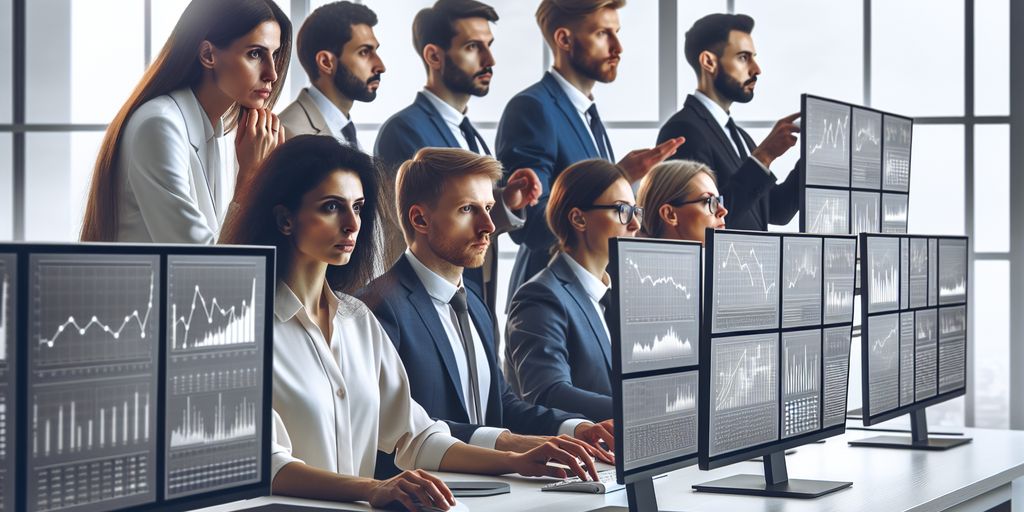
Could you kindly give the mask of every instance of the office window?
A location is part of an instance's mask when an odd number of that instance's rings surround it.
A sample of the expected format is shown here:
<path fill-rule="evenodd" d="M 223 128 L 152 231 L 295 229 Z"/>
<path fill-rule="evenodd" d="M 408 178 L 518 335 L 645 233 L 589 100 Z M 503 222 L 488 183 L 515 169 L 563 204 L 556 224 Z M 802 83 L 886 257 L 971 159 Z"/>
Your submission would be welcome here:
<path fill-rule="evenodd" d="M 687 63 L 684 50 L 685 38 L 686 31 L 699 19 L 707 14 L 727 12 L 727 3 L 723 0 L 688 0 L 676 2 L 677 16 L 677 65 L 677 99 L 678 107 L 682 108 L 687 95 L 693 93 L 697 85 L 697 79 L 693 68 Z"/>
<path fill-rule="evenodd" d="M 11 70 L 13 65 L 12 56 L 12 47 L 13 37 L 0 37 L 0 68 L 7 71 L 0 74 L 0 123 L 9 123 L 12 119 L 12 102 L 13 87 Z M 12 0 L 0 0 L 0 34 L 11 34 L 13 29 L 12 22 Z"/>
<path fill-rule="evenodd" d="M 964 127 L 959 125 L 915 125 L 912 152 L 911 188 L 908 225 L 908 231 L 912 233 L 942 235 L 956 235 L 965 233 L 964 162 Z"/>
<path fill-rule="evenodd" d="M 974 30 L 975 44 L 974 52 L 975 62 L 975 115 L 1009 115 L 1009 72 L 1010 66 L 1008 49 L 1010 42 L 1009 5 L 1011 0 L 981 0 L 974 2 L 975 10 Z"/>
<path fill-rule="evenodd" d="M 976 261 L 971 279 L 976 303 L 984 303 L 985 307 L 972 308 L 973 317 L 974 365 L 973 381 L 968 384 L 974 389 L 976 426 L 983 428 L 1009 428 L 1009 402 L 1010 398 L 1008 361 L 1010 344 L 1009 324 L 1010 308 L 1010 265 L 1008 261 Z"/>
<path fill-rule="evenodd" d="M 26 135 L 26 193 L 25 197 L 26 239 L 41 241 L 70 241 L 78 239 L 84 208 L 96 155 L 102 138 L 103 132 L 30 133 Z"/>
<path fill-rule="evenodd" d="M 13 232 L 14 206 L 13 202 L 14 196 L 12 187 L 8 185 L 12 183 L 12 166 L 11 135 L 6 133 L 0 133 L 0 240 L 9 240 L 13 238 Z"/>
<path fill-rule="evenodd" d="M 974 250 L 978 252 L 1007 252 L 1010 248 L 1009 235 L 1010 231 L 1009 156 L 1009 125 L 977 125 L 974 129 L 975 136 L 974 161 L 975 185 L 974 196 L 975 207 L 974 230 Z"/>
<path fill-rule="evenodd" d="M 657 93 L 659 80 L 658 2 L 629 2 L 624 8 L 619 10 L 621 28 L 618 35 L 623 48 L 616 80 L 609 84 L 598 83 L 594 90 L 594 95 L 599 104 L 602 121 L 658 121 L 659 94 Z"/>

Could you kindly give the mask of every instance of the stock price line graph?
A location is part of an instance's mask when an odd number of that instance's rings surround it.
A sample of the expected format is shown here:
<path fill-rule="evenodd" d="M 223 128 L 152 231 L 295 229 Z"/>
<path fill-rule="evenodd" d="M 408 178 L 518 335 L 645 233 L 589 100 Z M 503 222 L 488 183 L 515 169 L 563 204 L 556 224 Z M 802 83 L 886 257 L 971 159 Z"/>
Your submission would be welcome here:
<path fill-rule="evenodd" d="M 732 234 L 722 234 L 715 238 L 713 267 L 715 287 L 713 291 L 712 314 L 712 332 L 720 333 L 762 328 L 776 328 L 779 324 L 779 277 L 780 241 L 778 237 Z"/>
<path fill-rule="evenodd" d="M 958 239 L 941 239 L 938 246 L 939 250 L 939 273 L 938 282 L 939 284 L 939 304 L 953 304 L 966 302 L 967 284 L 967 265 L 968 261 L 966 240 Z"/>
<path fill-rule="evenodd" d="M 899 313 L 894 313 L 889 315 L 868 317 L 868 346 L 869 414 L 874 415 L 897 408 L 899 404 Z"/>
<path fill-rule="evenodd" d="M 635 248 L 628 245 L 620 251 L 619 267 L 620 328 L 623 368 L 626 373 L 691 365 L 697 365 L 699 336 L 700 260 L 699 248 L 695 246 L 672 247 L 664 245 L 657 249 Z"/>
<path fill-rule="evenodd" d="M 757 335 L 744 335 L 712 339 L 711 355 L 711 383 L 710 452 L 712 456 L 779 439 L 778 423 L 779 413 L 777 388 L 778 384 L 779 338 L 777 333 Z"/>
<path fill-rule="evenodd" d="M 807 98 L 803 132 L 807 139 L 806 170 L 806 182 L 812 185 L 850 186 L 850 107 L 843 105 L 814 98 Z"/>
<path fill-rule="evenodd" d="M 818 238 L 786 237 L 784 243 L 782 302 L 782 327 L 789 327 L 821 324 L 822 294 L 822 241 Z"/>
<path fill-rule="evenodd" d="M 920 400 L 937 395 L 938 359 L 937 314 L 935 309 L 916 311 L 915 322 L 915 400 Z"/>
<path fill-rule="evenodd" d="M 825 323 L 838 323 L 851 321 L 854 309 L 854 297 L 856 262 L 856 240 L 824 239 L 824 305 Z"/>
<path fill-rule="evenodd" d="M 827 189 L 821 189 L 806 187 L 806 232 L 820 234 L 845 234 L 850 232 L 849 213 L 850 203 L 848 191 Z"/>
<path fill-rule="evenodd" d="M 875 112 L 855 107 L 853 107 L 853 144 L 851 176 L 851 185 L 855 187 L 875 189 L 880 188 L 882 167 L 881 158 L 882 136 L 882 114 Z"/>
<path fill-rule="evenodd" d="M 898 238 L 870 238 L 867 251 L 868 257 L 868 280 L 867 286 L 868 302 L 868 311 L 871 313 L 899 309 L 899 259 L 900 251 Z"/>

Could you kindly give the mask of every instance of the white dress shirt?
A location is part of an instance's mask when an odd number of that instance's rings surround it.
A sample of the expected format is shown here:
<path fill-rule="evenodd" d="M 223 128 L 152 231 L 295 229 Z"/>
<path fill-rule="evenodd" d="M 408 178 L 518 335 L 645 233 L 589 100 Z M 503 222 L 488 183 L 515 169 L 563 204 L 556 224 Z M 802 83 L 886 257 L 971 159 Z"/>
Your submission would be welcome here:
<path fill-rule="evenodd" d="M 587 132 L 590 136 L 591 140 L 594 144 L 595 149 L 599 148 L 595 137 L 590 127 L 590 115 L 588 112 L 589 108 L 595 103 L 592 93 L 589 97 L 569 82 L 553 67 L 549 71 L 556 80 L 563 90 L 579 115 Z"/>
<path fill-rule="evenodd" d="M 609 340 L 611 339 L 610 332 L 604 314 L 604 307 L 600 304 L 600 300 L 611 288 L 610 284 L 605 284 L 602 280 L 596 277 L 569 255 L 561 251 L 558 257 L 563 258 L 571 269 L 576 277 L 583 287 L 595 310 L 598 314 Z M 610 277 L 607 281 L 610 283 Z"/>
<path fill-rule="evenodd" d="M 447 424 L 434 420 L 411 398 L 409 384 L 401 359 L 382 327 L 364 304 L 351 296 L 332 293 L 325 283 L 324 287 L 333 320 L 331 338 L 328 343 L 299 300 L 286 284 L 279 282 L 275 299 L 272 451 L 271 458 L 272 477 L 288 463 L 299 461 L 311 466 L 341 474 L 373 478 L 377 451 L 394 452 L 396 465 L 404 469 L 416 468 L 436 470 L 448 448 L 459 441 L 452 437 Z"/>
<path fill-rule="evenodd" d="M 463 149 L 469 149 L 468 143 L 462 132 L 461 124 L 466 117 L 465 112 L 460 112 L 455 108 L 443 100 L 427 89 L 425 88 L 421 91 L 440 114 L 446 125 L 459 145 Z"/>
<path fill-rule="evenodd" d="M 353 122 L 350 115 L 347 116 L 335 105 L 315 86 L 311 86 L 305 89 L 321 114 L 331 135 L 345 144 L 350 144 L 344 136 L 342 131 L 345 127 Z"/>
<path fill-rule="evenodd" d="M 226 140 L 221 118 L 213 125 L 191 89 L 186 87 L 155 98 L 139 106 L 129 118 L 123 131 L 117 158 L 119 180 L 119 223 L 116 241 L 123 242 L 211 244 L 215 242 L 233 193 L 237 166 L 231 141 Z"/>
<path fill-rule="evenodd" d="M 717 103 L 711 99 L 702 92 L 698 90 L 693 94 L 705 107 L 710 113 L 720 127 L 726 138 L 738 156 L 744 152 L 749 155 L 750 152 L 745 146 L 742 153 L 733 139 L 727 124 L 731 116 Z M 770 172 L 759 159 L 752 158 L 766 173 Z"/>

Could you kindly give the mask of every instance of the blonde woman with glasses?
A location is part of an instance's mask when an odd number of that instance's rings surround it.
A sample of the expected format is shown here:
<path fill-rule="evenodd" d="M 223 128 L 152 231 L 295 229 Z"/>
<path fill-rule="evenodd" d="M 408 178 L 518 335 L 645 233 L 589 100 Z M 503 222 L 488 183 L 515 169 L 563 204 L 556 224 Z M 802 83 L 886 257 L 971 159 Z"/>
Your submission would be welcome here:
<path fill-rule="evenodd" d="M 705 228 L 725 229 L 725 218 L 728 213 L 723 196 L 719 193 L 715 176 L 712 170 L 702 163 L 686 160 L 673 160 L 656 165 L 642 182 L 638 192 L 638 204 L 647 212 L 642 223 L 642 231 L 638 236 L 667 239 L 705 241 Z"/>

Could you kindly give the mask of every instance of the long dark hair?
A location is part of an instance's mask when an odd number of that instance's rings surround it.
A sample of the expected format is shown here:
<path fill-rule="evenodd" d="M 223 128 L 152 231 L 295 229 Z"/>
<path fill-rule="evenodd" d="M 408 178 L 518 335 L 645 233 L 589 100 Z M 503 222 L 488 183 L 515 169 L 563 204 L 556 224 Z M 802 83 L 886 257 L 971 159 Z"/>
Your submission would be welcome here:
<path fill-rule="evenodd" d="M 371 157 L 338 141 L 334 137 L 318 135 L 300 135 L 277 147 L 261 165 L 247 190 L 241 196 L 237 209 L 230 215 L 222 229 L 219 244 L 269 245 L 277 247 L 277 270 L 279 278 L 287 275 L 294 256 L 292 241 L 278 229 L 273 208 L 280 205 L 293 212 L 299 208 L 303 196 L 322 182 L 337 170 L 351 171 L 359 177 L 363 188 L 365 202 L 360 214 L 361 224 L 353 254 L 347 265 L 327 267 L 327 281 L 333 290 L 351 293 L 364 286 L 372 277 L 376 255 L 375 234 L 381 214 L 380 169 Z"/>
<path fill-rule="evenodd" d="M 96 160 L 80 237 L 84 241 L 112 241 L 116 239 L 119 221 L 119 184 L 122 177 L 118 175 L 118 157 L 123 130 L 131 115 L 145 102 L 185 86 L 196 86 L 204 74 L 198 58 L 200 44 L 205 40 L 220 48 L 226 47 L 264 22 L 275 21 L 279 25 L 281 33 L 280 47 L 274 61 L 279 74 L 266 105 L 270 109 L 280 96 L 286 77 L 291 50 L 292 28 L 287 16 L 272 0 L 192 0 L 185 10 L 164 46 L 125 103 L 108 126 Z M 226 114 L 228 132 L 236 126 L 239 115 L 239 107 L 236 103 Z"/>

